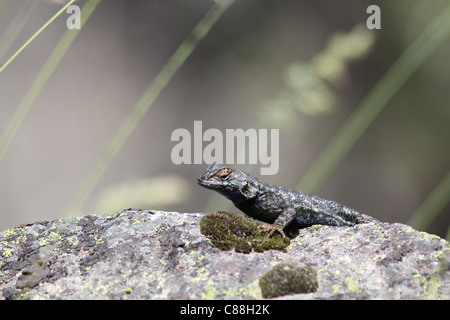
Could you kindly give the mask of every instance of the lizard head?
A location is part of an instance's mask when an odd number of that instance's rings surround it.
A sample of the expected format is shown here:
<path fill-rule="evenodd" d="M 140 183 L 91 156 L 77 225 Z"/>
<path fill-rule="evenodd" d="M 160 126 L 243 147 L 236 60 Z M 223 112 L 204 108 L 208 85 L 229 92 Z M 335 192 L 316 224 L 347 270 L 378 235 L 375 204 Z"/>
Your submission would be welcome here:
<path fill-rule="evenodd" d="M 198 184 L 203 187 L 214 190 L 226 197 L 234 202 L 246 200 L 255 196 L 256 194 L 256 190 L 253 186 L 253 180 L 255 179 L 248 174 L 242 171 L 224 166 L 219 164 L 213 163 L 207 169 L 198 179 Z"/>

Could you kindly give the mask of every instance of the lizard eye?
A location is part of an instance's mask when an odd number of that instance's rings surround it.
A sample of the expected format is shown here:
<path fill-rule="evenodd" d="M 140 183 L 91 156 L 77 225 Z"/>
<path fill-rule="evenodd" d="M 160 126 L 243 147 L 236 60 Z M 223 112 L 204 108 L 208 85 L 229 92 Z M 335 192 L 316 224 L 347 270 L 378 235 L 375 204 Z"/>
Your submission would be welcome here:
<path fill-rule="evenodd" d="M 232 171 L 230 168 L 223 168 L 219 170 L 218 170 L 215 175 L 221 179 L 226 179 L 231 175 Z"/>

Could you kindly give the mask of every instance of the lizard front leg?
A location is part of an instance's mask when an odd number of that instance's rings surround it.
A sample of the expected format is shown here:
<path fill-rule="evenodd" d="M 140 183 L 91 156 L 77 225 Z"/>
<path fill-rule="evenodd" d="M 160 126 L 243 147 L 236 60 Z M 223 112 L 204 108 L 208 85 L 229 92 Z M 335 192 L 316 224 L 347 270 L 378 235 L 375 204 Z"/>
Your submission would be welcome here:
<path fill-rule="evenodd" d="M 282 211 L 282 212 L 276 219 L 272 225 L 268 225 L 268 227 L 264 227 L 267 229 L 268 233 L 268 237 L 270 237 L 276 232 L 280 233 L 283 237 L 284 238 L 286 237 L 284 232 L 283 229 L 292 222 L 292 221 L 296 216 L 296 211 L 292 208 L 287 208 Z"/>

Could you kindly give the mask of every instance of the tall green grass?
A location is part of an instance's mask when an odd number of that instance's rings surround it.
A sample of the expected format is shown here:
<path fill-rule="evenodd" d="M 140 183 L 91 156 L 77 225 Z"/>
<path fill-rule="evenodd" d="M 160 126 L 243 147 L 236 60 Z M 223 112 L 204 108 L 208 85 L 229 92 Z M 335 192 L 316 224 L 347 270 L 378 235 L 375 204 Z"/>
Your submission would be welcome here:
<path fill-rule="evenodd" d="M 2 36 L 0 42 L 0 60 L 1 62 L 5 54 L 17 36 L 20 32 L 30 16 L 38 4 L 40 0 L 35 0 L 31 2 L 24 2 L 21 10 L 17 14 L 5 32 Z M 0 4 L 0 18 L 1 18 L 4 8 L 5 10 L 8 3 L 9 2 L 5 2 L 5 4 Z"/>
<path fill-rule="evenodd" d="M 138 124 L 140 120 L 149 109 L 160 93 L 166 86 L 173 76 L 182 65 L 204 37 L 211 29 L 217 21 L 228 8 L 236 0 L 224 0 L 217 1 L 201 20 L 185 40 L 181 44 L 152 82 L 141 97 L 112 139 L 90 172 L 87 178 L 74 196 L 65 214 L 66 217 L 74 216 L 78 211 L 114 157 L 119 151 Z"/>
<path fill-rule="evenodd" d="M 50 19 L 46 23 L 29 39 L 12 55 L 0 69 L 0 73 L 27 47 L 36 37 L 37 37 L 58 17 L 76 0 L 70 0 L 67 4 Z M 29 17 L 29 11 L 35 7 L 39 1 L 36 1 L 29 3 L 25 13 L 24 18 L 17 22 L 22 27 L 25 22 L 27 17 Z M 12 27 L 17 23 L 13 22 Z M 8 43 L 11 44 L 12 40 Z M 13 29 L 17 29 L 16 27 Z"/>
<path fill-rule="evenodd" d="M 56 67 L 79 32 L 79 30 L 67 30 L 62 38 L 52 52 L 37 76 L 34 80 L 29 90 L 28 90 L 10 122 L 0 138 L 0 162 L 1 162 L 23 121 L 28 113 Z M 16 57 L 35 39 L 60 15 L 62 14 L 69 5 L 76 0 L 71 0 L 36 32 L 33 36 L 12 55 L 0 69 L 0 74 L 9 64 L 13 62 Z M 92 0 L 85 4 L 83 17 L 85 22 L 90 15 L 85 8 L 89 7 L 91 5 L 99 2 L 99 0 Z M 8 46 L 13 42 L 8 40 Z M 28 11 L 29 7 L 24 9 Z M 13 33 L 17 35 L 17 31 Z"/>
<path fill-rule="evenodd" d="M 297 189 L 312 193 L 317 193 L 346 155 L 376 118 L 387 105 L 392 98 L 438 46 L 448 39 L 450 32 L 450 5 L 429 24 L 422 33 L 418 36 L 372 89 L 339 130 L 333 137 L 329 143 L 315 161 L 305 175 L 298 184 Z"/>
<path fill-rule="evenodd" d="M 411 44 L 373 88 L 321 153 L 299 183 L 297 188 L 310 193 L 315 193 L 320 189 L 351 149 L 386 106 L 391 99 L 438 46 L 448 39 L 450 32 L 450 4 L 441 12 Z M 217 1 L 170 58 L 139 99 L 131 112 L 117 131 L 99 158 L 74 196 L 66 211 L 65 216 L 72 216 L 76 214 L 99 180 L 114 157 L 120 150 L 149 108 L 177 71 L 221 16 L 236 0 Z M 24 119 L 55 69 L 81 30 L 67 30 L 54 49 L 22 101 L 0 140 L 0 162 L 2 159 Z M 410 224 L 419 229 L 425 229 L 450 200 L 450 172 L 411 217 Z M 5 38 L 4 43 L 0 43 L 0 53 L 5 52 L 26 21 L 33 8 L 34 1 L 29 7 L 25 7 L 12 25 Z M 34 40 L 75 0 L 71 0 L 33 35 L 0 69 L 0 74 Z M 82 25 L 84 25 L 101 0 L 88 0 L 82 8 Z M 9 2 L 9 1 L 0 2 L 0 18 Z M 450 227 L 446 237 L 450 238 Z"/>
<path fill-rule="evenodd" d="M 298 184 L 297 189 L 312 193 L 317 193 L 344 158 L 392 98 L 415 72 L 426 60 L 436 48 L 449 38 L 450 32 L 450 4 L 425 28 L 425 29 L 411 44 L 373 88 L 363 100 L 359 106 L 350 116 L 324 149 Z M 449 175 L 440 183 L 423 204 L 418 208 L 409 221 L 414 227 L 421 230 L 425 229 L 450 200 L 450 179 Z M 450 236 L 450 228 L 447 236 Z"/>
<path fill-rule="evenodd" d="M 440 182 L 410 218 L 408 224 L 417 229 L 423 230 L 427 228 L 444 208 L 450 201 L 450 170 L 445 177 Z M 450 226 L 446 236 L 449 241 Z"/>

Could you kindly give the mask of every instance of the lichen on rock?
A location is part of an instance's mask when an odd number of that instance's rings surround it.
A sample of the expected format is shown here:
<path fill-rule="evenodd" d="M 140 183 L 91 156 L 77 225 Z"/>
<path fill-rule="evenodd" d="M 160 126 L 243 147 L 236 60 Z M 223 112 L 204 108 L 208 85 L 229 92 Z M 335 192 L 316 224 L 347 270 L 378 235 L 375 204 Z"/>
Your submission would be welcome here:
<path fill-rule="evenodd" d="M 0 232 L 0 299 L 236 299 L 260 299 L 271 296 L 259 285 L 267 272 L 280 262 L 290 262 L 298 266 L 298 272 L 292 272 L 292 276 L 306 276 L 306 282 L 296 282 L 298 291 L 304 292 L 314 289 L 314 268 L 318 285 L 315 291 L 290 294 L 296 290 L 287 290 L 289 295 L 277 296 L 281 299 L 450 299 L 450 243 L 440 238 L 398 223 L 380 223 L 363 224 L 351 227 L 315 226 L 298 230 L 298 236 L 290 239 L 290 245 L 278 242 L 278 250 L 264 250 L 268 248 L 277 249 L 270 241 L 287 240 L 276 234 L 267 241 L 267 234 L 258 229 L 260 223 L 236 214 L 224 213 L 217 214 L 166 212 L 154 210 L 128 209 L 111 215 L 92 215 L 76 218 L 38 222 Z M 272 284 L 280 284 L 282 279 L 291 279 L 279 271 L 277 277 L 271 276 Z M 212 244 L 221 242 L 233 250 L 219 250 Z M 230 234 L 236 242 L 226 242 Z"/>

